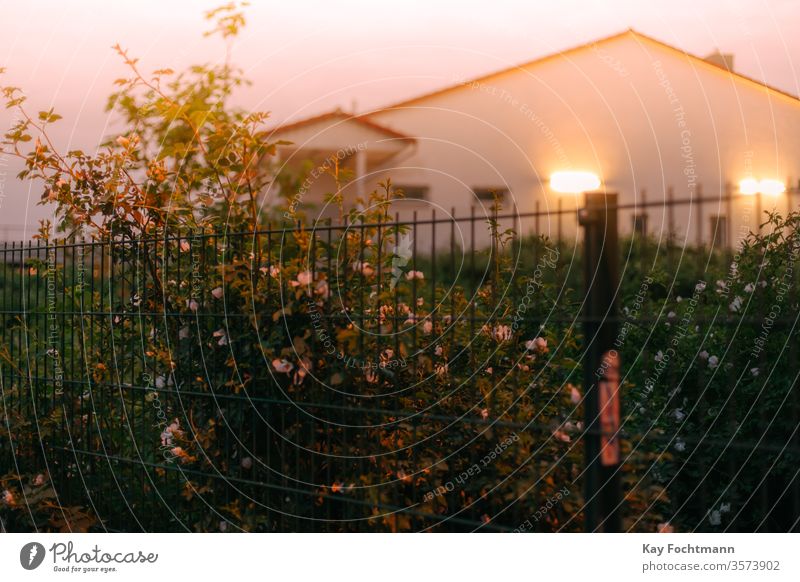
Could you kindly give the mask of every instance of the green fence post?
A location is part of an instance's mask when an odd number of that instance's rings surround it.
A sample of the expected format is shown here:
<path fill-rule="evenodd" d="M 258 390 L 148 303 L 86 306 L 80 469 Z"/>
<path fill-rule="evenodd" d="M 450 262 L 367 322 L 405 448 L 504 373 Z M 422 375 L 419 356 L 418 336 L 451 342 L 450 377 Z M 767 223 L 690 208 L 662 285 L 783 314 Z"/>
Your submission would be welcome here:
<path fill-rule="evenodd" d="M 620 459 L 618 435 L 620 412 L 620 360 L 614 345 L 618 330 L 618 317 L 616 297 L 619 290 L 617 194 L 601 193 L 586 193 L 586 205 L 580 212 L 580 222 L 584 229 L 584 274 L 585 296 L 583 327 L 586 346 L 584 365 L 585 449 L 586 468 L 585 479 L 585 527 L 588 532 L 598 531 L 611 532 L 620 531 Z"/>

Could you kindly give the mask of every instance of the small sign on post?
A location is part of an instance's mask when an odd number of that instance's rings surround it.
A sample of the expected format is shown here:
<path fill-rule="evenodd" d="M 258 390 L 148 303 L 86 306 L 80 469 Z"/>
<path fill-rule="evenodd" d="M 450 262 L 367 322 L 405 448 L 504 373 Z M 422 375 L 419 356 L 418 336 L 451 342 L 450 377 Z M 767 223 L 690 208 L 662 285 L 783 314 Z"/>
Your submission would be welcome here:
<path fill-rule="evenodd" d="M 604 372 L 598 383 L 599 396 L 600 428 L 601 432 L 600 453 L 601 465 L 606 466 L 614 466 L 620 464 L 620 448 L 618 435 L 620 426 L 620 399 L 619 395 L 620 381 L 620 372 L 619 357 L 615 349 L 604 353 L 602 368 Z"/>

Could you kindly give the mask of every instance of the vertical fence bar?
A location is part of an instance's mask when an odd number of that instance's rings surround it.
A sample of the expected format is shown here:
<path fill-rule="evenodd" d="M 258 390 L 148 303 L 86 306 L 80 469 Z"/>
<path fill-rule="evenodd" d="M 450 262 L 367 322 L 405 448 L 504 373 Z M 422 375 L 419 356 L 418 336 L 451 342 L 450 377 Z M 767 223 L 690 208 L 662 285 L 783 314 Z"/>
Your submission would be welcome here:
<path fill-rule="evenodd" d="M 756 221 L 757 233 L 760 234 L 762 229 L 761 226 L 762 202 L 762 195 L 760 191 L 755 194 L 756 202 L 755 200 L 756 210 Z"/>
<path fill-rule="evenodd" d="M 696 243 L 699 250 L 703 245 L 703 194 L 702 185 L 697 184 L 695 192 L 696 192 L 695 200 L 697 207 L 697 224 Z"/>
<path fill-rule="evenodd" d="M 584 245 L 584 282 L 586 295 L 584 305 L 584 334 L 587 347 L 584 362 L 585 416 L 586 433 L 585 438 L 585 531 L 617 532 L 621 529 L 619 513 L 620 499 L 620 461 L 617 434 L 619 426 L 619 358 L 613 347 L 618 327 L 616 297 L 619 285 L 618 252 L 617 194 L 599 192 L 586 194 L 586 205 L 580 214 L 580 221 L 585 230 Z"/>
<path fill-rule="evenodd" d="M 648 259 L 647 254 L 648 228 L 648 217 L 647 194 L 647 190 L 644 188 L 641 189 L 641 209 L 636 213 L 640 215 L 639 219 L 642 225 L 641 229 L 639 247 L 640 245 L 640 268 L 642 273 L 646 272 Z M 633 231 L 632 236 L 632 240 L 636 239 L 637 233 Z"/>
<path fill-rule="evenodd" d="M 557 201 L 557 243 L 559 250 L 562 240 L 562 213 L 563 201 L 560 196 Z"/>
<path fill-rule="evenodd" d="M 726 182 L 725 187 L 726 213 L 727 217 L 726 222 L 725 240 L 726 248 L 733 249 L 733 189 L 730 182 Z"/>
<path fill-rule="evenodd" d="M 674 200 L 674 189 L 670 186 L 667 190 L 667 201 L 668 223 L 668 245 L 671 246 L 674 244 L 675 230 L 675 224 L 674 209 L 675 205 Z"/>

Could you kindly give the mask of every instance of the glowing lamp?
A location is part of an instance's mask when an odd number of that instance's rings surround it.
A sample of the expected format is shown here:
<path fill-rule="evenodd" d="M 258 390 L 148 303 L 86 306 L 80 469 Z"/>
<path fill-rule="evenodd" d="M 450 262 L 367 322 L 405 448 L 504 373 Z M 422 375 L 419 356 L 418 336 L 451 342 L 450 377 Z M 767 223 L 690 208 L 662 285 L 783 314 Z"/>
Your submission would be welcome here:
<path fill-rule="evenodd" d="M 751 178 L 742 180 L 739 184 L 739 189 L 741 194 L 748 195 L 762 194 L 772 196 L 777 196 L 785 192 L 786 188 L 782 181 L 774 179 L 764 179 L 758 180 Z"/>
<path fill-rule="evenodd" d="M 786 188 L 784 183 L 779 180 L 771 179 L 762 179 L 759 183 L 759 191 L 763 194 L 771 196 L 777 196 L 785 192 Z"/>
<path fill-rule="evenodd" d="M 594 173 L 582 171 L 560 171 L 552 174 L 550 178 L 550 187 L 556 192 L 577 194 L 598 189 L 601 183 L 599 177 Z"/>
<path fill-rule="evenodd" d="M 759 193 L 759 181 L 752 178 L 748 178 L 740 181 L 739 186 L 740 193 L 746 195 L 754 195 Z"/>

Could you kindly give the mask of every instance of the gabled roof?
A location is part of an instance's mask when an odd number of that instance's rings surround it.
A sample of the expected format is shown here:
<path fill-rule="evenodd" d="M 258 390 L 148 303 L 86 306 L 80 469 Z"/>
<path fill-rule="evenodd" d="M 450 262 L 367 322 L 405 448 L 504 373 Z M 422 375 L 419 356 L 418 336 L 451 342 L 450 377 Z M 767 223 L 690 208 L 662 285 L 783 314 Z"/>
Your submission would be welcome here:
<path fill-rule="evenodd" d="M 395 138 L 414 139 L 406 135 L 372 121 L 369 116 L 394 109 L 407 107 L 436 96 L 468 88 L 476 83 L 484 83 L 503 75 L 549 62 L 555 59 L 564 57 L 629 36 L 643 43 L 648 43 L 675 53 L 715 72 L 756 86 L 787 98 L 796 104 L 800 104 L 800 98 L 792 94 L 737 72 L 725 69 L 700 57 L 632 29 L 627 30 L 520 64 L 497 71 L 463 82 L 436 90 L 355 116 L 344 112 L 339 109 L 275 128 L 272 133 L 278 134 L 285 131 L 332 119 L 351 120 Z"/>
<path fill-rule="evenodd" d="M 620 39 L 626 36 L 631 36 L 640 42 L 649 43 L 676 53 L 716 72 L 757 86 L 788 98 L 797 104 L 800 104 L 800 98 L 794 95 L 742 74 L 722 68 L 708 61 L 703 58 L 631 29 L 554 53 L 514 66 L 497 71 L 463 82 L 443 88 L 387 106 L 374 110 L 369 114 L 375 114 L 392 109 L 408 107 L 424 100 L 454 91 L 465 89 L 477 83 L 485 83 L 500 76 L 527 68 L 535 66 L 585 50 Z"/>
<path fill-rule="evenodd" d="M 735 79 L 741 80 L 786 97 L 800 105 L 800 97 L 791 93 L 777 88 L 766 83 L 729 69 L 723 68 L 703 58 L 668 44 L 664 42 L 629 28 L 626 32 L 637 38 L 674 52 L 698 62 L 724 75 L 731 76 Z"/>
<path fill-rule="evenodd" d="M 332 111 L 300 120 L 289 124 L 278 126 L 272 130 L 272 135 L 279 135 L 285 132 L 320 123 L 338 120 L 342 122 L 351 121 L 359 124 L 392 138 L 401 139 L 413 139 L 411 137 L 381 125 L 361 115 L 354 116 L 338 109 Z"/>

